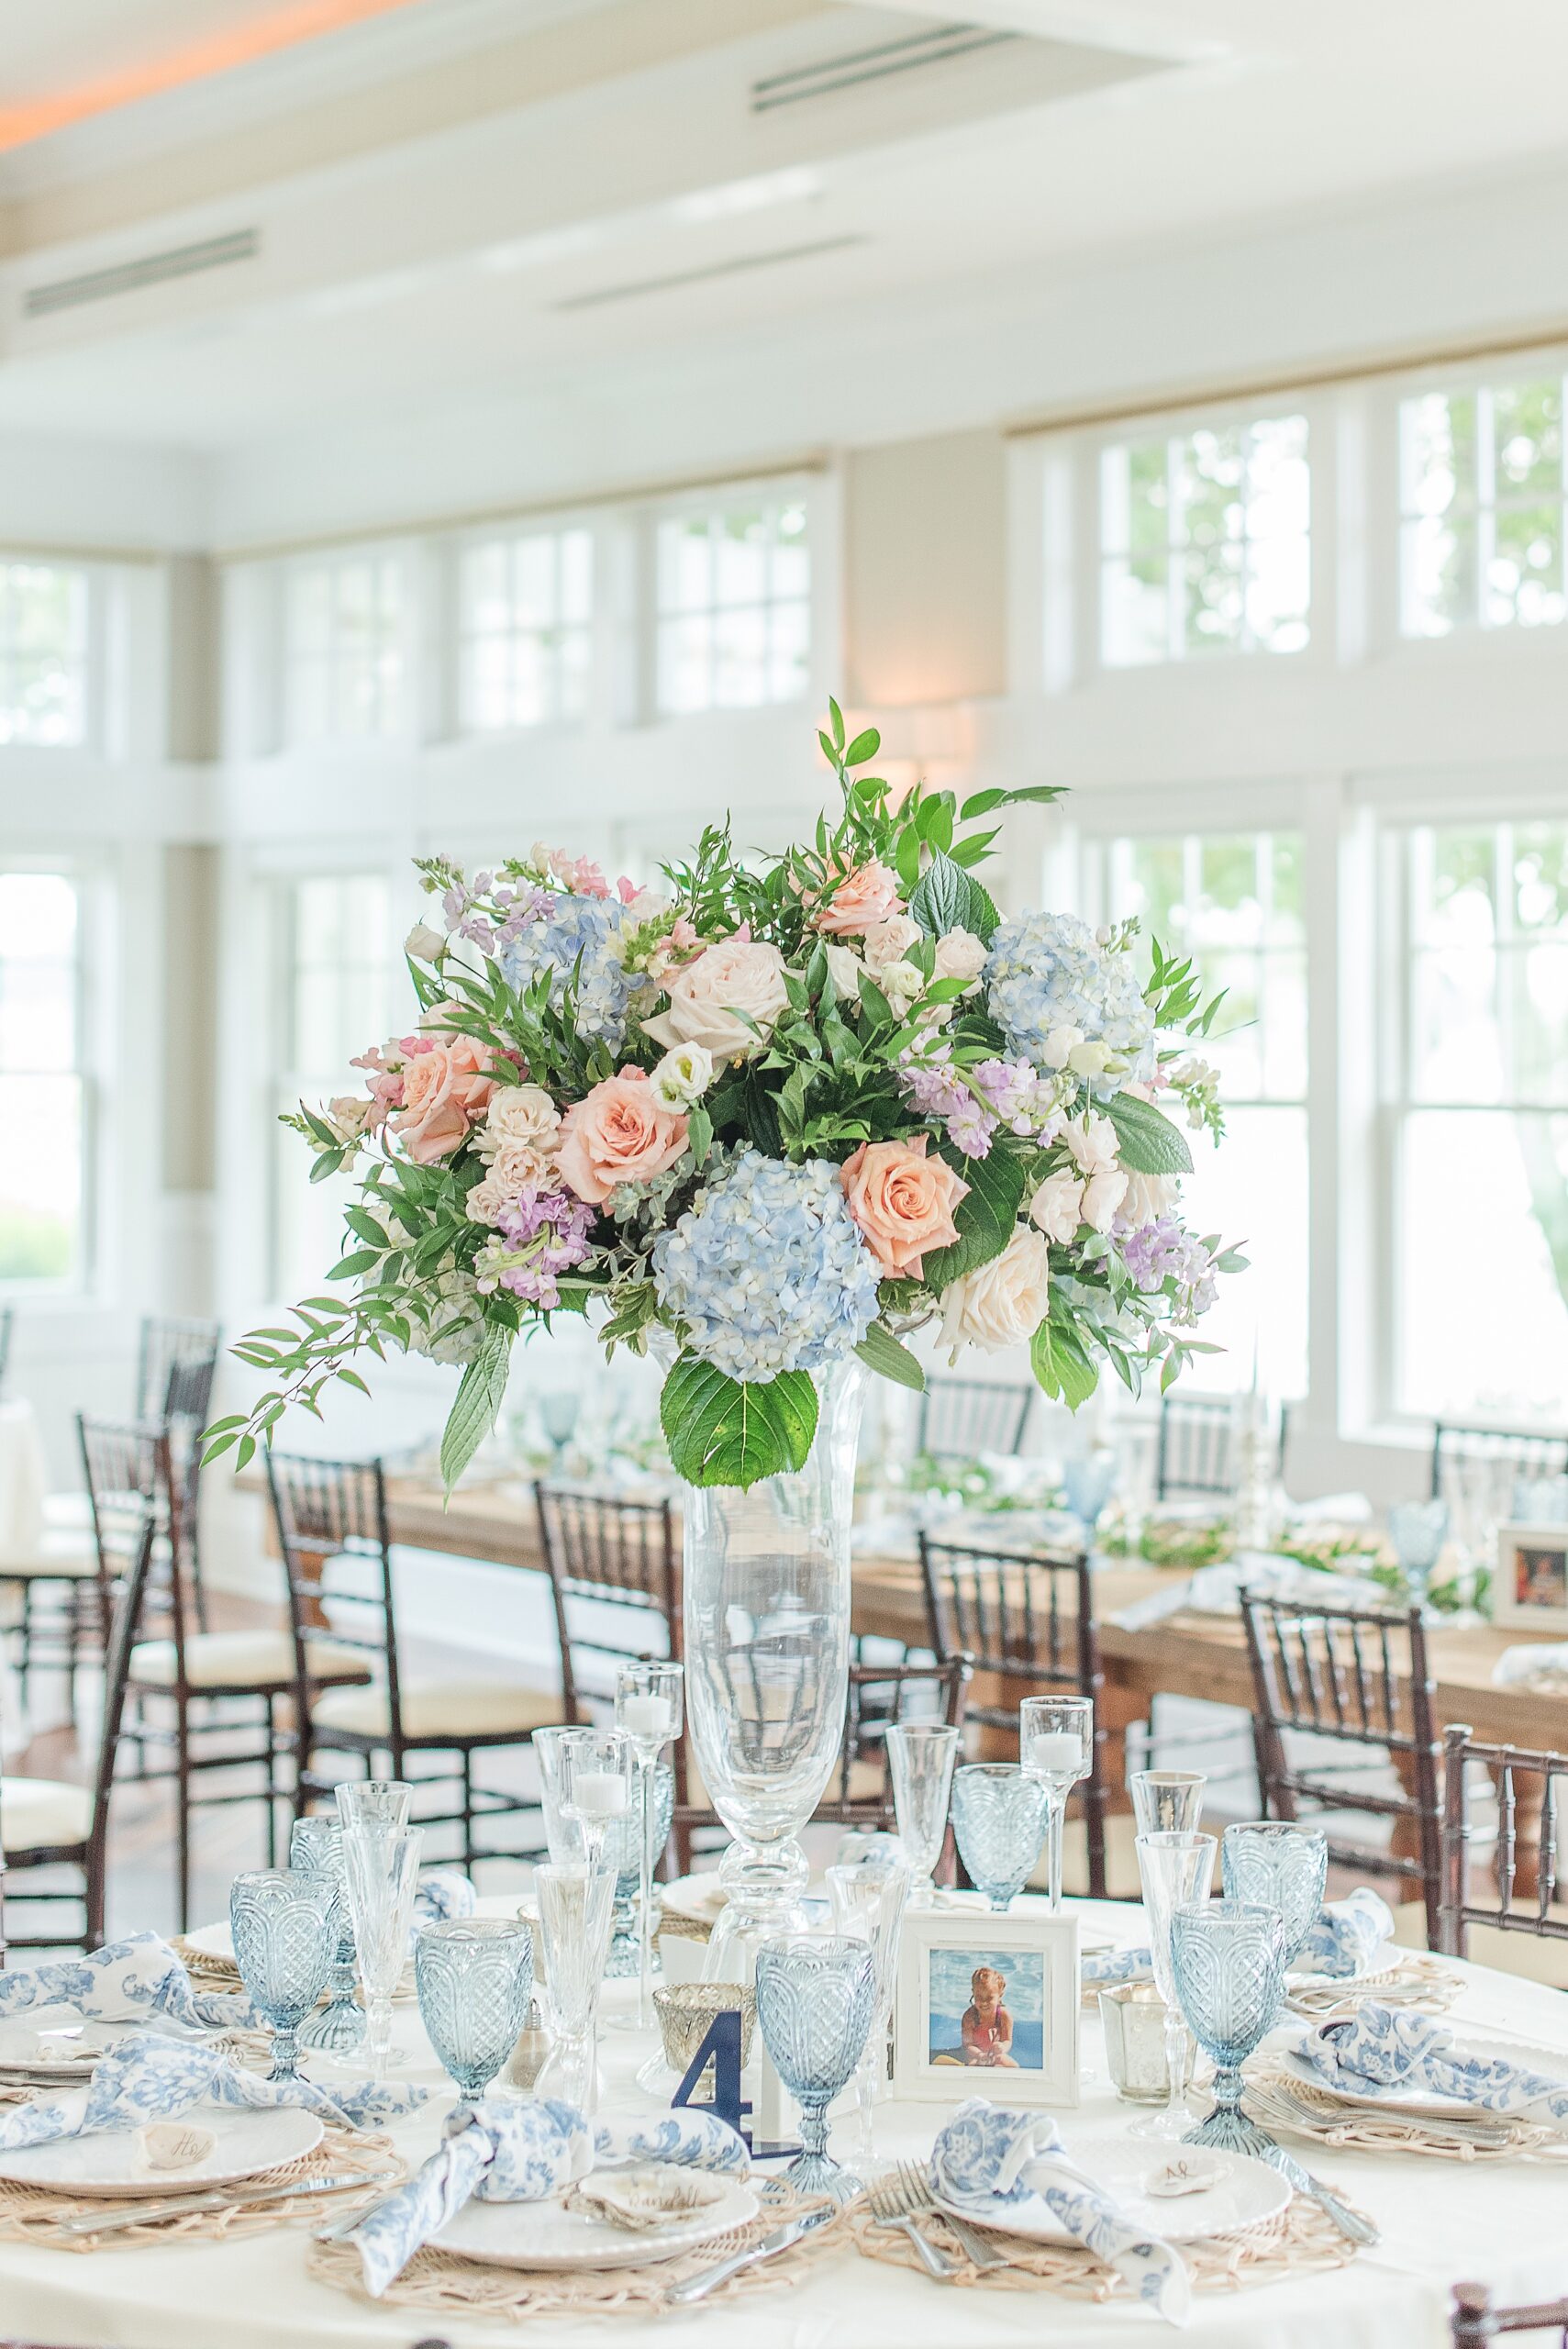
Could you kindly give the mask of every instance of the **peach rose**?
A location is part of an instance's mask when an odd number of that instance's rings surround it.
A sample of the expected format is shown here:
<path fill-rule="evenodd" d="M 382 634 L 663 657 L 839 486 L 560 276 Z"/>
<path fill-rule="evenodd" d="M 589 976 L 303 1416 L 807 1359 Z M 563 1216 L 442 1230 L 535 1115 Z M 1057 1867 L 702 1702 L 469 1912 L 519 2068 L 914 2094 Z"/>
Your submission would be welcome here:
<path fill-rule="evenodd" d="M 686 1146 L 688 1118 L 660 1107 L 645 1071 L 630 1067 L 595 1086 L 583 1101 L 570 1108 L 562 1121 L 558 1166 L 561 1178 L 581 1199 L 597 1206 L 621 1183 L 648 1183 L 675 1162 Z"/>
<path fill-rule="evenodd" d="M 428 1035 L 417 1040 L 403 1068 L 403 1109 L 391 1122 L 417 1163 L 428 1164 L 450 1154 L 464 1140 L 473 1123 L 484 1114 L 495 1085 L 487 1073 L 492 1062 L 491 1049 L 471 1037 L 438 1029 L 439 1013 L 431 1013 Z"/>
<path fill-rule="evenodd" d="M 821 932 L 840 936 L 864 935 L 867 931 L 889 919 L 900 910 L 896 875 L 874 858 L 853 869 L 839 883 L 832 895 L 813 915 L 813 926 Z"/>
<path fill-rule="evenodd" d="M 1049 1247 L 1041 1232 L 1020 1225 L 1000 1254 L 953 1282 L 943 1293 L 941 1339 L 956 1357 L 958 1349 L 966 1342 L 988 1352 L 1000 1351 L 1031 1338 L 1049 1311 Z"/>
<path fill-rule="evenodd" d="M 952 1245 L 959 1239 L 952 1210 L 970 1188 L 941 1158 L 927 1158 L 928 1137 L 922 1135 L 912 1142 L 892 1141 L 862 1144 L 841 1168 L 840 1178 L 850 1213 L 885 1275 L 891 1277 L 921 1277 L 924 1251 Z"/>

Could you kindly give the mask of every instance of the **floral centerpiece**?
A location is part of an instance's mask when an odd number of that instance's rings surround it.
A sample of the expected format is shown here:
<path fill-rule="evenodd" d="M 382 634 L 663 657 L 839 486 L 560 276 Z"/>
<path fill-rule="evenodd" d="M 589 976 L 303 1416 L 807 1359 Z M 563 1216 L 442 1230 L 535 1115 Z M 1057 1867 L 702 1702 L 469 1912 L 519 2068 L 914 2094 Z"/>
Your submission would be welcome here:
<path fill-rule="evenodd" d="M 295 1308 L 295 1328 L 253 1332 L 235 1351 L 278 1382 L 248 1414 L 217 1423 L 208 1457 L 238 1442 L 241 1464 L 294 1399 L 316 1409 L 332 1378 L 364 1386 L 351 1358 L 392 1345 L 465 1366 L 441 1447 L 449 1489 L 496 1419 L 515 1339 L 559 1313 L 598 1311 L 606 1349 L 668 1342 L 661 1416 L 676 1471 L 691 1484 L 743 1486 L 805 1464 L 818 1418 L 813 1375 L 853 1351 L 877 1374 L 918 1389 L 924 1375 L 904 1340 L 929 1323 L 952 1356 L 1027 1343 L 1040 1385 L 1076 1408 L 1107 1361 L 1132 1390 L 1152 1370 L 1168 1385 L 1200 1342 L 1191 1333 L 1235 1258 L 1183 1225 L 1177 1183 L 1191 1163 L 1182 1127 L 1221 1132 L 1214 1074 L 1192 1049 L 1210 1025 L 1191 966 L 1154 947 L 1148 978 L 1136 971 L 1134 923 L 1096 930 L 1069 914 L 1002 915 L 975 874 L 998 834 L 967 828 L 1015 802 L 1054 798 L 1052 789 L 894 792 L 865 768 L 880 746 L 873 729 L 850 741 L 833 704 L 820 744 L 840 782 L 842 810 L 807 842 L 760 862 L 738 858 L 725 824 L 645 888 L 547 848 L 471 877 L 439 859 L 419 865 L 442 920 L 416 926 L 406 944 L 418 1010 L 406 1033 L 363 1053 L 364 1089 L 288 1119 L 316 1152 L 313 1180 L 356 1169 L 338 1290 Z"/>

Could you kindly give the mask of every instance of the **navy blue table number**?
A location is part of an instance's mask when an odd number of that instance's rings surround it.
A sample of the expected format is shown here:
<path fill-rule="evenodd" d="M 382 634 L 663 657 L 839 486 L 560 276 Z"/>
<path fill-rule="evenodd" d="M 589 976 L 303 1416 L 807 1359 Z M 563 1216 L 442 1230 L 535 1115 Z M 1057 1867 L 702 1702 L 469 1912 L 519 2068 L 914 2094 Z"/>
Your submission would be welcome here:
<path fill-rule="evenodd" d="M 672 2108 L 687 2107 L 695 2110 L 710 2110 L 750 2141 L 741 2121 L 752 2109 L 741 2097 L 741 2018 L 739 2009 L 717 2012 L 672 2100 Z M 711 2064 L 713 2082 L 711 2096 L 704 2102 L 697 2092 Z"/>

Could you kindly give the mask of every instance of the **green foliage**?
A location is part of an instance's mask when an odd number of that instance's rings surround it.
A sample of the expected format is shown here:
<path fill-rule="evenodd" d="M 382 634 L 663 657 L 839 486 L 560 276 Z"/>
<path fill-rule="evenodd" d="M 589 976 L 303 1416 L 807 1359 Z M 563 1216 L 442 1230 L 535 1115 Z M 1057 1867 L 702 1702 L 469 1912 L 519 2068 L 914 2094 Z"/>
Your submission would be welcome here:
<path fill-rule="evenodd" d="M 926 1384 L 924 1373 L 917 1358 L 895 1337 L 881 1319 L 872 1324 L 856 1350 L 862 1360 L 877 1375 L 916 1391 L 923 1391 Z"/>
<path fill-rule="evenodd" d="M 513 1333 L 502 1328 L 491 1328 L 474 1358 L 467 1364 L 443 1432 L 440 1449 L 440 1465 L 445 1491 L 449 1497 L 478 1447 L 492 1431 L 505 1397 Z"/>
<path fill-rule="evenodd" d="M 956 1244 L 923 1255 L 923 1276 L 928 1286 L 939 1297 L 953 1281 L 999 1255 L 1012 1236 L 1027 1184 L 1029 1162 L 1024 1152 L 1012 1146 L 1011 1137 L 997 1137 L 985 1159 L 968 1159 L 948 1143 L 938 1144 L 939 1152 L 970 1187 L 955 1210 L 953 1219 L 960 1236 Z"/>
<path fill-rule="evenodd" d="M 676 1472 L 693 1486 L 751 1486 L 766 1477 L 804 1466 L 817 1425 L 817 1397 L 809 1375 L 803 1372 L 785 1373 L 769 1383 L 741 1383 L 689 1353 L 683 1353 L 666 1376 L 661 1400 L 661 1421 Z"/>
<path fill-rule="evenodd" d="M 1192 1159 L 1183 1134 L 1157 1108 L 1136 1096 L 1124 1092 L 1114 1095 L 1106 1106 L 1106 1111 L 1117 1130 L 1118 1156 L 1125 1166 L 1137 1173 L 1157 1175 L 1191 1172 Z"/>

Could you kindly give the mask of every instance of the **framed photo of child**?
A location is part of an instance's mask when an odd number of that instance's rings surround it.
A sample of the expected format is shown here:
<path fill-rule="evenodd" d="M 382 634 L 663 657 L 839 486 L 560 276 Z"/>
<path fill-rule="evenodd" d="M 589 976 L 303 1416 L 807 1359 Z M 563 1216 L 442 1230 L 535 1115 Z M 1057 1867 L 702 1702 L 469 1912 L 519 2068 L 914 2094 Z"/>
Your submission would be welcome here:
<path fill-rule="evenodd" d="M 1493 1620 L 1499 1626 L 1549 1630 L 1568 1638 L 1568 1523 L 1540 1525 L 1504 1524 L 1497 1529 L 1496 1566 L 1493 1588 Z"/>
<path fill-rule="evenodd" d="M 895 2012 L 894 2095 L 903 2099 L 958 2102 L 979 2092 L 1009 2105 L 1074 2106 L 1078 2100 L 1079 1967 L 1077 1921 L 1073 1916 L 1009 1915 L 966 1909 L 906 1912 L 903 1925 Z"/>

